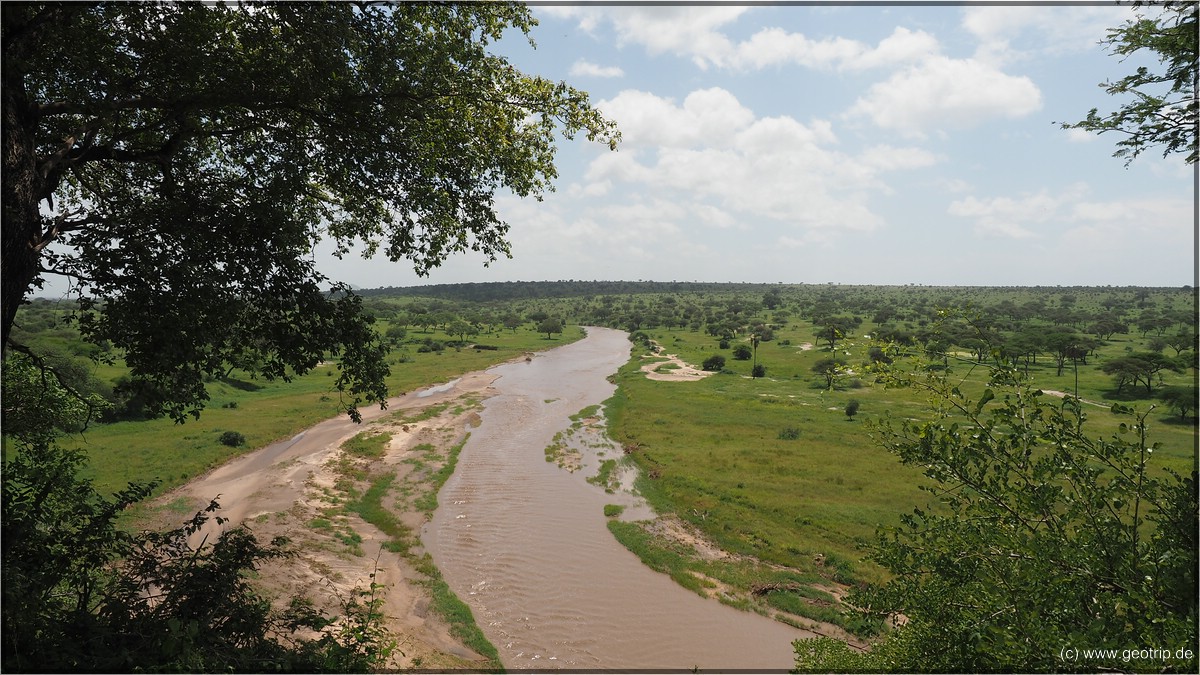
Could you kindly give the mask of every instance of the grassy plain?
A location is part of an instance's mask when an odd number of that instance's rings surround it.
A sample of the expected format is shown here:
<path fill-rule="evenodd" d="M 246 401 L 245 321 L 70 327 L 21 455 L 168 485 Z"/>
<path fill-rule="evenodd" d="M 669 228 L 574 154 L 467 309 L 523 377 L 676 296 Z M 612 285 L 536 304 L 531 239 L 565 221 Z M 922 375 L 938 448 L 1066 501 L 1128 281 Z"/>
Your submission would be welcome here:
<path fill-rule="evenodd" d="M 89 454 L 88 474 L 102 492 L 119 490 L 131 481 L 161 480 L 160 491 L 172 488 L 245 452 L 290 437 L 322 420 L 342 414 L 338 392 L 333 386 L 336 364 L 331 362 L 289 382 L 239 379 L 215 380 L 209 384 L 210 402 L 199 418 L 179 425 L 166 418 L 92 425 L 84 434 L 63 438 L 63 444 L 75 443 Z M 575 325 L 551 340 L 527 327 L 476 336 L 476 341 L 497 349 L 448 348 L 440 352 L 418 352 L 415 344 L 402 344 L 392 352 L 388 385 L 392 396 L 439 383 L 519 357 L 527 352 L 551 348 L 582 338 L 585 333 Z M 218 439 L 228 429 L 244 434 L 246 445 L 236 448 L 220 444 Z M 413 339 L 453 340 L 441 330 L 411 331 Z M 97 377 L 114 377 L 124 372 L 117 366 L 102 366 L 97 372 Z M 381 330 L 387 329 L 387 321 L 380 321 Z"/>
<path fill-rule="evenodd" d="M 627 523 L 612 523 L 614 533 L 649 564 L 670 573 L 683 584 L 702 592 L 700 579 L 713 577 L 743 589 L 782 582 L 775 566 L 786 567 L 819 591 L 821 579 L 848 584 L 883 580 L 886 572 L 864 558 L 864 544 L 874 539 L 878 527 L 899 524 L 899 517 L 916 506 L 938 508 L 920 487 L 926 481 L 918 468 L 906 466 L 872 439 L 869 424 L 884 417 L 928 419 L 931 402 L 922 392 L 875 385 L 873 376 L 862 374 L 874 326 L 869 320 L 835 348 L 851 369 L 831 389 L 811 370 L 816 361 L 833 355 L 808 322 L 792 321 L 774 327 L 774 340 L 758 345 L 756 362 L 766 365 L 766 378 L 750 379 L 752 361 L 737 361 L 708 334 L 680 327 L 645 331 L 668 352 L 696 366 L 715 353 L 726 356 L 725 371 L 696 382 L 650 381 L 638 368 L 651 351 L 634 346 L 631 361 L 617 374 L 618 393 L 605 405 L 612 436 L 626 447 L 643 472 L 638 487 L 658 512 L 676 515 L 726 550 L 767 564 L 723 570 L 709 561 L 678 556 Z M 1134 333 L 1116 336 L 1097 350 L 1091 365 L 1078 370 L 1078 393 L 1085 403 L 1086 428 L 1093 437 L 1111 437 L 1129 417 L 1112 414 L 1112 378 L 1095 368 L 1095 363 L 1146 348 L 1147 339 Z M 1162 444 L 1152 461 L 1155 469 L 1169 468 L 1186 476 L 1196 464 L 1196 428 L 1161 405 L 1148 419 L 1150 442 Z M 1044 356 L 1028 368 L 1035 385 L 1045 390 L 1075 392 L 1075 374 L 1070 366 L 1059 377 L 1052 361 Z M 977 395 L 985 386 L 989 370 L 964 353 L 951 355 L 952 372 L 964 392 Z M 772 593 L 768 603 L 786 611 L 840 624 L 825 613 L 827 599 Z M 1190 384 L 1195 372 L 1164 373 L 1163 384 Z M 861 404 L 853 419 L 844 413 L 852 398 Z M 1145 411 L 1155 400 L 1121 401 Z M 797 607 L 777 605 L 785 599 Z M 870 627 L 841 624 L 854 630 Z"/>

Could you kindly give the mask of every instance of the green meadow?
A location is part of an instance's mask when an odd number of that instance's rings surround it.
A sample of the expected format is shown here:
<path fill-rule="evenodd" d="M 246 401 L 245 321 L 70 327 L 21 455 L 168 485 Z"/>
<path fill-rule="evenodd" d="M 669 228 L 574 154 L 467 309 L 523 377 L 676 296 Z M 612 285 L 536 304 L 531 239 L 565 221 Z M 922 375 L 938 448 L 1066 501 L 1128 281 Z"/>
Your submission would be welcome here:
<path fill-rule="evenodd" d="M 331 362 L 288 382 L 242 379 L 235 370 L 230 379 L 217 379 L 208 384 L 210 401 L 199 417 L 178 425 L 168 418 L 93 424 L 82 434 L 65 437 L 62 442 L 84 448 L 89 456 L 88 474 L 101 491 L 117 491 L 131 481 L 161 480 L 159 491 L 170 489 L 245 452 L 290 437 L 323 420 L 342 414 L 344 400 L 334 386 L 336 362 Z M 575 325 L 550 339 L 526 327 L 477 336 L 472 340 L 495 349 L 445 347 L 442 351 L 418 352 L 419 344 L 427 338 L 444 344 L 456 339 L 435 327 L 410 333 L 416 342 L 396 344 L 390 356 L 389 393 L 394 396 L 452 380 L 462 374 L 491 367 L 530 352 L 554 347 L 582 338 L 585 333 Z M 221 444 L 220 437 L 228 430 L 243 434 L 246 443 L 236 448 Z M 124 371 L 118 365 L 97 367 L 96 376 L 114 379 Z M 385 319 L 378 323 L 381 332 L 390 327 Z"/>

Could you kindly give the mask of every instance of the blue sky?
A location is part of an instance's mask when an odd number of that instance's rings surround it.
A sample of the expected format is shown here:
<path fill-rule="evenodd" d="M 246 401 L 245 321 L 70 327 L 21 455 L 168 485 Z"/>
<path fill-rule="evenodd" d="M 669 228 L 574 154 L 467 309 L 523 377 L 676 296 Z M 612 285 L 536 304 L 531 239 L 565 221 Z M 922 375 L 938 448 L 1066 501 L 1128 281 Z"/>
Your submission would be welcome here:
<path fill-rule="evenodd" d="M 404 265 L 350 258 L 321 264 L 330 276 L 363 287 L 480 281 L 579 279 L 979 285 L 1181 285 L 1195 282 L 1194 170 L 1178 157 L 1146 152 L 1127 167 L 1112 155 L 1116 138 L 1063 131 L 1056 122 L 1080 120 L 1093 106 L 1108 111 L 1117 103 L 1098 84 L 1122 76 L 1144 60 L 1121 61 L 1098 44 L 1108 29 L 1131 16 L 1129 8 L 1103 6 L 534 6 L 536 51 L 517 33 L 497 46 L 519 69 L 580 87 L 621 128 L 624 138 L 617 152 L 580 140 L 559 145 L 557 190 L 541 202 L 500 197 L 500 214 L 511 226 L 512 258 L 484 267 L 481 256 L 458 255 L 423 279 Z"/>

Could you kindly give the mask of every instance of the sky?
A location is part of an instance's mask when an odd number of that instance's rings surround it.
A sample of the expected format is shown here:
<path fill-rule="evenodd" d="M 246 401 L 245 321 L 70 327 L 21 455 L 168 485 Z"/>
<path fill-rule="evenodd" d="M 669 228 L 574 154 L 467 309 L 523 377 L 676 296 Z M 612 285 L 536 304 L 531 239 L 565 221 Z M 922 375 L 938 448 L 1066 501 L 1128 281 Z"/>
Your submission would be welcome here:
<path fill-rule="evenodd" d="M 334 256 L 331 242 L 313 252 L 318 269 L 332 279 L 361 288 L 498 281 L 600 280 L 1011 286 L 1196 286 L 1196 168 L 1152 148 L 1129 164 L 1112 156 L 1118 137 L 1061 129 L 1096 108 L 1108 113 L 1120 103 L 1100 85 L 1156 61 L 1140 54 L 1123 60 L 1101 44 L 1108 30 L 1133 16 L 1132 9 L 1102 2 L 1070 5 L 859 5 L 533 4 L 533 41 L 514 30 L 492 47 L 520 70 L 579 88 L 623 133 L 617 152 L 582 138 L 558 143 L 556 188 L 540 202 L 500 193 L 496 206 L 509 231 L 512 257 L 490 263 L 476 253 L 457 254 L 422 278 L 406 262 Z"/>
<path fill-rule="evenodd" d="M 540 202 L 501 195 L 498 212 L 509 225 L 512 256 L 485 267 L 482 255 L 459 254 L 423 279 L 402 262 L 321 259 L 320 268 L 332 277 L 364 288 L 469 282 L 558 279 L 945 285 L 1174 285 L 1195 284 L 1195 169 L 1152 148 L 1128 165 L 1113 156 L 1116 137 L 1063 130 L 1059 123 L 1078 121 L 1094 106 L 1108 112 L 1118 103 L 1099 84 L 1155 62 L 1137 57 L 1123 61 L 1100 44 L 1108 29 L 1131 17 L 1131 10 L 1107 3 L 1086 6 L 833 6 L 654 6 L 534 5 L 536 50 L 516 31 L 497 46 L 519 69 L 587 90 L 593 102 L 623 133 L 618 151 L 582 139 L 559 143 L 557 189 Z"/>

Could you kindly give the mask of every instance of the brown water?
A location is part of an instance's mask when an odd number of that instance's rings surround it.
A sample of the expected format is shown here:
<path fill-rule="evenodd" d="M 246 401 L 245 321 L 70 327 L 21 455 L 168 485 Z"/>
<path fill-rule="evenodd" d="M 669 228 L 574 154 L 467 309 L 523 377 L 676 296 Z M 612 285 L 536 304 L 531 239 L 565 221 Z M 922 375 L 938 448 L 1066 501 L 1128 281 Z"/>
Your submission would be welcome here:
<path fill-rule="evenodd" d="M 624 332 L 593 327 L 584 340 L 535 356 L 531 362 L 504 365 L 490 371 L 500 375 L 493 385 L 500 393 L 485 401 L 482 422 L 463 449 L 457 469 L 439 495 L 439 507 L 422 537 L 450 587 L 471 607 L 477 623 L 499 651 L 502 663 L 509 669 L 759 669 L 786 670 L 794 666 L 791 640 L 812 635 L 754 614 L 738 611 L 679 587 L 667 576 L 648 569 L 607 531 L 602 507 L 607 503 L 628 503 L 633 497 L 608 494 L 584 479 L 594 473 L 598 458 L 586 458 L 582 469 L 573 473 L 545 460 L 544 452 L 556 433 L 570 426 L 569 416 L 612 395 L 615 387 L 605 380 L 628 359 L 630 345 Z M 620 453 L 614 446 L 606 456 L 616 459 Z M 664 383 L 663 386 L 690 386 L 686 383 Z"/>

